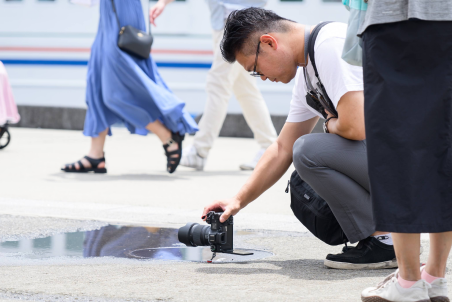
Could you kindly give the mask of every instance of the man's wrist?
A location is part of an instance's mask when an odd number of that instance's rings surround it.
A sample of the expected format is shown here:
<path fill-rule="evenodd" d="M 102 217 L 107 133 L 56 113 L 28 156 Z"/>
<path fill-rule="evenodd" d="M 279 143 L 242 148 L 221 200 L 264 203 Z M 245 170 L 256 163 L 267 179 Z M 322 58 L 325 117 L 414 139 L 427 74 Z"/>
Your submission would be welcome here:
<path fill-rule="evenodd" d="M 246 184 L 234 197 L 235 201 L 236 199 L 237 204 L 239 207 L 241 209 L 245 207 L 253 200 L 251 196 L 250 197 L 250 192 L 246 186 Z"/>
<path fill-rule="evenodd" d="M 238 194 L 233 198 L 237 201 L 238 207 L 239 205 L 240 209 L 243 207 L 244 201 L 243 197 L 239 197 L 239 194 Z"/>
<path fill-rule="evenodd" d="M 330 117 L 328 118 L 327 118 L 323 124 L 323 127 L 324 133 L 330 133 L 330 131 L 328 127 L 328 123 L 329 123 L 331 119 L 338 118 L 336 117 Z"/>

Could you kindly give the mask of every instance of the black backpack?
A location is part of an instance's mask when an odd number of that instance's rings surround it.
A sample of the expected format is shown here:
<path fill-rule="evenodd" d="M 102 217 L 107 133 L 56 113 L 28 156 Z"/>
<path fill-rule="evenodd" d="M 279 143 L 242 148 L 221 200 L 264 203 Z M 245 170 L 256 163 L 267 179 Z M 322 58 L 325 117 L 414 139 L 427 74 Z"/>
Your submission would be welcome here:
<path fill-rule="evenodd" d="M 317 238 L 330 245 L 337 245 L 344 244 L 348 242 L 347 238 L 331 210 L 326 201 L 319 196 L 307 183 L 302 180 L 296 171 L 294 171 L 289 182 L 285 192 L 288 193 L 290 185 L 291 205 L 292 211 L 301 223 Z"/>

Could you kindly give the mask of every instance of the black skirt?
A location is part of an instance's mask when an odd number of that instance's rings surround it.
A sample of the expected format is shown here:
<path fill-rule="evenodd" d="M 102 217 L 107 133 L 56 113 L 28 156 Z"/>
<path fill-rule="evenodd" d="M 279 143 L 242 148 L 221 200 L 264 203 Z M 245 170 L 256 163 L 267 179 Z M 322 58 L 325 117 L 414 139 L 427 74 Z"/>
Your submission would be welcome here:
<path fill-rule="evenodd" d="M 452 22 L 410 20 L 402 22 L 374 25 L 368 28 L 363 35 L 364 66 L 365 113 L 369 172 L 375 225 L 378 231 L 409 233 L 430 233 L 452 231 Z"/>

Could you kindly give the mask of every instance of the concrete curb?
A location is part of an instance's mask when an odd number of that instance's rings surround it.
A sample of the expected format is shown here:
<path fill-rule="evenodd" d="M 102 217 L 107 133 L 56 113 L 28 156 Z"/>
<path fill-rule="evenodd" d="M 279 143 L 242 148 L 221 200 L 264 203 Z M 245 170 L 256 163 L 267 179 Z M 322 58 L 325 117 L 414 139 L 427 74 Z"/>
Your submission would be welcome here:
<path fill-rule="evenodd" d="M 80 108 L 49 107 L 32 106 L 18 106 L 18 109 L 21 119 L 19 123 L 12 126 L 19 127 L 53 129 L 76 130 L 83 130 L 85 116 L 86 114 L 86 109 Z"/>
<path fill-rule="evenodd" d="M 21 121 L 17 124 L 12 126 L 21 127 L 51 129 L 78 130 L 83 130 L 86 109 L 82 108 L 54 107 L 30 106 L 18 106 L 18 109 L 21 116 Z M 220 137 L 230 137 L 253 138 L 253 134 L 242 114 L 228 114 L 220 132 Z M 286 120 L 287 116 L 279 115 L 272 115 L 271 118 L 274 126 L 278 134 L 279 134 Z M 316 126 L 313 132 L 316 133 L 323 132 L 320 121 Z M 202 115 L 198 115 L 195 119 L 198 123 Z"/>

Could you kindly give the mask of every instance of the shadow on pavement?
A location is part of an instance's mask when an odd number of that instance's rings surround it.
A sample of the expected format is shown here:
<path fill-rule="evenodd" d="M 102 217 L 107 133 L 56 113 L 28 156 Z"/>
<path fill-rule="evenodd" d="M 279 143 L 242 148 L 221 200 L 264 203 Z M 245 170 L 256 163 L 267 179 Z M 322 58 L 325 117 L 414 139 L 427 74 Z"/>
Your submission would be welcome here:
<path fill-rule="evenodd" d="M 241 275 L 276 274 L 289 277 L 292 279 L 313 280 L 345 280 L 363 277 L 383 277 L 392 273 L 395 269 L 369 270 L 339 270 L 326 268 L 323 264 L 323 260 L 313 259 L 301 259 L 297 260 L 273 261 L 263 261 L 255 262 L 252 264 L 270 265 L 278 267 L 280 269 L 268 268 L 246 267 L 222 267 L 218 265 L 197 269 L 197 272 L 207 274 L 220 274 Z"/>
<path fill-rule="evenodd" d="M 230 176 L 249 175 L 249 173 L 242 171 L 176 171 L 175 173 L 170 175 L 160 174 L 126 174 L 114 175 L 108 174 L 80 173 L 63 173 L 65 172 L 51 174 L 50 176 L 59 178 L 64 179 L 82 181 L 118 181 L 122 180 L 139 181 L 165 181 L 184 180 L 188 180 L 195 177 L 205 177 L 226 176 Z"/>
<path fill-rule="evenodd" d="M 177 171 L 174 173 L 182 176 L 193 177 L 201 177 L 220 176 L 240 176 L 240 175 L 244 176 L 248 176 L 250 175 L 252 171 L 244 171 L 239 170 L 235 171 Z"/>
<path fill-rule="evenodd" d="M 107 181 L 122 181 L 126 180 L 135 181 L 165 181 L 184 180 L 188 179 L 184 177 L 179 177 L 175 175 L 146 174 L 132 174 L 112 175 L 104 174 L 82 173 L 54 173 L 49 176 L 57 177 L 63 179 L 81 181 L 87 181 L 91 182 L 96 181 L 102 182 Z"/>

